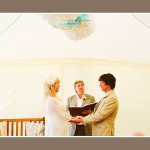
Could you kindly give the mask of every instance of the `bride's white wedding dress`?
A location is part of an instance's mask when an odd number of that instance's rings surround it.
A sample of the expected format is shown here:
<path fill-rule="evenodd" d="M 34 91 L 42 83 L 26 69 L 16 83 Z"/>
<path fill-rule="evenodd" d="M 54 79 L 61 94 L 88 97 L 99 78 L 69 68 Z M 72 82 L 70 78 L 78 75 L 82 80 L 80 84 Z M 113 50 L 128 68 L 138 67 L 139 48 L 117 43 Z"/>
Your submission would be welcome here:
<path fill-rule="evenodd" d="M 49 96 L 46 101 L 46 108 L 47 118 L 45 128 L 45 136 L 68 136 L 68 131 L 70 122 L 69 124 L 68 120 L 70 120 L 71 118 L 71 116 L 66 112 L 66 108 L 63 102 L 60 100 L 56 98 L 51 97 Z"/>

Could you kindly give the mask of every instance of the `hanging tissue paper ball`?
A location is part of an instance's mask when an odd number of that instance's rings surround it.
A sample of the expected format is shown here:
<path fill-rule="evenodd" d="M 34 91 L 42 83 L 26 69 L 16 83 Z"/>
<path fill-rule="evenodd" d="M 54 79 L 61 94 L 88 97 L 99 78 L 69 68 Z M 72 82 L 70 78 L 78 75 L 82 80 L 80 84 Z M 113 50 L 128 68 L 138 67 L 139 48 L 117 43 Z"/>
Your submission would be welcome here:
<path fill-rule="evenodd" d="M 88 37 L 89 36 L 94 32 L 95 26 L 95 25 L 92 14 L 44 14 L 46 15 L 42 15 L 44 20 L 47 20 L 50 25 L 52 25 L 52 27 L 60 29 L 65 32 L 66 35 L 71 39 L 76 41 L 81 40 Z"/>

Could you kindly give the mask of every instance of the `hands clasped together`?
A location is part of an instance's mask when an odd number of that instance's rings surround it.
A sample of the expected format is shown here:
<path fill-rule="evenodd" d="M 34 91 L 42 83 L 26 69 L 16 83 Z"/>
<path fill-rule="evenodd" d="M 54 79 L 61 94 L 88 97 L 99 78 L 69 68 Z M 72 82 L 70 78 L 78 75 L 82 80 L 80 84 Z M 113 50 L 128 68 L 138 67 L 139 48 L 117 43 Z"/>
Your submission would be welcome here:
<path fill-rule="evenodd" d="M 83 123 L 83 117 L 81 116 L 76 117 L 78 118 L 73 117 L 67 122 L 77 123 L 75 124 Z M 86 110 L 82 111 L 83 116 L 84 115 L 87 115 L 91 113 L 92 112 L 91 109 Z"/>
<path fill-rule="evenodd" d="M 77 123 L 75 124 L 83 123 L 83 117 L 81 116 L 76 118 L 72 117 L 68 122 Z"/>

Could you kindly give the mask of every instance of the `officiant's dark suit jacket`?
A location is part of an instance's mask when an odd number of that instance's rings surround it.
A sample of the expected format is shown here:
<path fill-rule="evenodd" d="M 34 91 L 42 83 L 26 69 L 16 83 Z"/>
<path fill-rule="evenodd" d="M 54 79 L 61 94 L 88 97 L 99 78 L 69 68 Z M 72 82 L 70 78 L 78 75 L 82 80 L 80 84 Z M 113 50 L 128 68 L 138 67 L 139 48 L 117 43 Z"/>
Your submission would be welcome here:
<path fill-rule="evenodd" d="M 67 101 L 67 109 L 69 112 L 69 107 L 72 106 L 73 107 L 77 106 L 77 95 L 72 95 L 74 96 L 70 96 Z M 84 97 L 82 105 L 83 107 L 85 104 L 94 103 L 95 101 L 95 100 L 94 96 L 88 94 L 84 94 L 85 99 Z M 87 136 L 91 136 L 92 134 L 92 129 L 91 125 L 87 124 L 88 125 L 84 125 L 85 135 Z M 75 134 L 76 128 L 76 124 L 75 123 L 71 123 L 69 130 L 69 135 L 72 136 Z"/>

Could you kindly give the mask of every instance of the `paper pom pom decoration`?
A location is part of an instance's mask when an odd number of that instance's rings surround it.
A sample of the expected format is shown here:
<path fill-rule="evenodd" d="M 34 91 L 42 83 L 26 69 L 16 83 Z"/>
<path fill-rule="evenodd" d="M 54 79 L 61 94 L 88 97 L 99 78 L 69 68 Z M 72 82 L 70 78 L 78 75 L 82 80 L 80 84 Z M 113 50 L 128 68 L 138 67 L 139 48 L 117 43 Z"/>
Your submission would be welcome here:
<path fill-rule="evenodd" d="M 47 20 L 48 24 L 49 24 L 53 27 L 57 29 L 60 29 L 65 32 L 66 35 L 71 39 L 76 41 L 84 39 L 91 35 L 94 32 L 95 28 L 95 24 L 93 18 L 94 17 L 90 14 L 44 14 L 42 15 L 44 20 Z"/>

